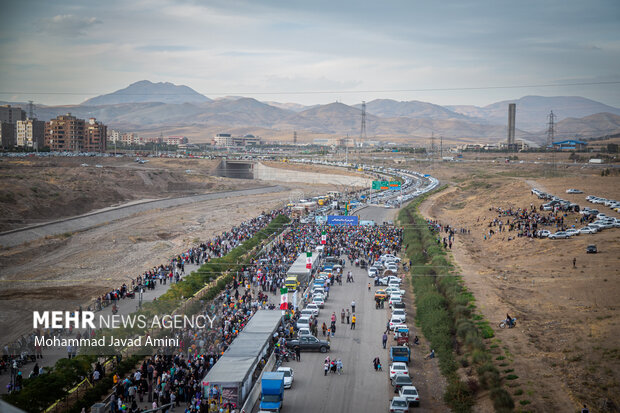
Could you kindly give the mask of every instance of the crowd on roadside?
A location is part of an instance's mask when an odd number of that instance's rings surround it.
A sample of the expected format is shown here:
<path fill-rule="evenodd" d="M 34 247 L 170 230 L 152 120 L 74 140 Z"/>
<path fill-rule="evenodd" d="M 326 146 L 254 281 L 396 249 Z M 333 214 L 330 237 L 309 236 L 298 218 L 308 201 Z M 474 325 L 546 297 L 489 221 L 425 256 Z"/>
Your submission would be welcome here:
<path fill-rule="evenodd" d="M 98 297 L 96 301 L 85 309 L 89 311 L 99 310 L 109 305 L 116 305 L 118 301 L 133 296 L 140 288 L 155 289 L 158 283 L 179 282 L 185 273 L 185 265 L 189 263 L 200 265 L 214 258 L 223 256 L 267 226 L 274 218 L 281 214 L 289 215 L 290 211 L 287 207 L 270 211 L 244 222 L 228 231 L 208 241 L 202 243 L 175 256 L 167 263 L 144 272 L 131 281 L 131 285 L 124 284 Z M 21 375 L 21 370 L 24 365 L 39 358 L 43 358 L 43 348 L 35 345 L 35 337 L 42 336 L 46 338 L 66 336 L 75 336 L 79 338 L 82 333 L 71 328 L 67 329 L 53 329 L 37 330 L 22 336 L 15 342 L 5 344 L 0 362 L 0 375 L 4 372 L 11 372 L 14 376 Z M 77 353 L 77 349 L 72 349 L 68 353 L 71 358 Z M 31 376 L 38 374 L 39 368 L 32 370 Z M 81 306 L 75 311 L 83 311 Z"/>
<path fill-rule="evenodd" d="M 535 238 L 539 237 L 539 231 L 543 227 L 550 227 L 554 228 L 558 231 L 563 231 L 578 224 L 586 225 L 594 221 L 595 217 L 580 215 L 571 224 L 571 220 L 567 211 L 558 210 L 550 211 L 546 213 L 543 210 L 542 205 L 538 208 L 531 203 L 530 208 L 498 207 L 489 208 L 489 211 L 497 213 L 497 216 L 489 220 L 485 225 L 487 229 L 483 236 L 485 240 L 490 239 L 498 234 L 509 232 L 508 240 L 522 237 Z"/>
<path fill-rule="evenodd" d="M 439 245 L 443 244 L 443 247 L 451 249 L 455 238 L 455 234 L 466 235 L 470 235 L 470 230 L 462 227 L 460 228 L 454 227 L 448 224 L 443 224 L 436 220 L 426 219 L 427 227 L 437 236 L 436 240 Z"/>

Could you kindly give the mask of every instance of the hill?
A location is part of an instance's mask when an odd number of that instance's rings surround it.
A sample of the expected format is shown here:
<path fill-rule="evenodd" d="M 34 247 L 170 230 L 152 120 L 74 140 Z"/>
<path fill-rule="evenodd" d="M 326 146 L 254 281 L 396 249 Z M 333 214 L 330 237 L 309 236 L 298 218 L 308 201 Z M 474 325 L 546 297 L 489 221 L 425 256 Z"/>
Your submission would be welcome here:
<path fill-rule="evenodd" d="M 382 117 L 404 117 L 413 118 L 446 119 L 478 120 L 482 119 L 474 119 L 468 116 L 453 111 L 442 106 L 420 101 L 397 101 L 389 99 L 377 99 L 366 103 L 367 112 Z M 361 105 L 354 105 L 354 107 L 361 109 Z"/>
<path fill-rule="evenodd" d="M 556 122 L 570 117 L 579 118 L 603 112 L 620 115 L 620 109 L 578 96 L 562 96 L 554 97 L 532 96 L 526 96 L 516 100 L 501 101 L 482 107 L 468 105 L 454 106 L 447 106 L 447 108 L 465 116 L 481 118 L 490 123 L 506 125 L 507 121 L 508 103 L 516 103 L 516 127 L 525 130 L 535 131 L 545 127 L 548 121 L 547 117 L 552 110 L 557 117 Z"/>
<path fill-rule="evenodd" d="M 186 86 L 173 84 L 168 82 L 164 82 L 154 83 L 147 80 L 143 80 L 134 83 L 123 89 L 118 90 L 109 94 L 102 95 L 86 100 L 81 104 L 90 106 L 129 103 L 157 102 L 174 104 L 189 103 L 202 103 L 212 101 L 205 96 Z"/>
<path fill-rule="evenodd" d="M 620 132 L 620 116 L 610 113 L 599 113 L 581 118 L 568 118 L 558 122 L 555 128 L 555 140 L 574 138 L 586 138 L 599 137 L 616 134 Z"/>

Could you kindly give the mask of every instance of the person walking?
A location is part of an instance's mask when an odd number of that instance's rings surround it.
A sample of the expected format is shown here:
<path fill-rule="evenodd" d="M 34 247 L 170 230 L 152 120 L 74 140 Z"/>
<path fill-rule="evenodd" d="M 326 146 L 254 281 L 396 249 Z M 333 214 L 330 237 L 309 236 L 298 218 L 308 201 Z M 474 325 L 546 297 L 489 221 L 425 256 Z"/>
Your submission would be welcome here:
<path fill-rule="evenodd" d="M 300 355 L 301 351 L 300 350 L 300 346 L 298 345 L 296 345 L 295 348 L 296 361 L 299 362 L 300 362 Z"/>
<path fill-rule="evenodd" d="M 325 322 L 323 322 L 322 326 L 322 330 L 323 336 L 326 336 L 327 327 Z"/>
<path fill-rule="evenodd" d="M 573 268 L 576 268 L 576 258 L 573 258 Z"/>
<path fill-rule="evenodd" d="M 373 361 L 373 364 L 375 371 L 378 371 L 379 359 L 378 357 L 375 357 Z"/>
<path fill-rule="evenodd" d="M 350 313 L 348 309 L 346 311 L 346 316 L 347 324 L 351 323 L 350 322 Z"/>
<path fill-rule="evenodd" d="M 337 372 L 339 376 L 340 374 L 341 376 L 343 369 L 343 364 L 340 358 L 336 361 Z"/>
<path fill-rule="evenodd" d="M 345 320 L 345 312 L 344 307 L 341 312 L 341 323 L 344 324 Z"/>
<path fill-rule="evenodd" d="M 324 376 L 327 376 L 327 372 L 329 371 L 330 366 L 329 362 L 326 361 L 324 364 Z"/>
<path fill-rule="evenodd" d="M 351 312 L 354 313 L 355 313 L 355 308 L 356 304 L 354 300 L 351 303 Z"/>
<path fill-rule="evenodd" d="M 354 313 L 351 320 L 351 329 L 355 329 L 356 321 L 356 316 Z"/>
<path fill-rule="evenodd" d="M 384 350 L 386 347 L 387 339 L 388 339 L 387 335 L 384 331 L 382 338 L 382 343 Z"/>

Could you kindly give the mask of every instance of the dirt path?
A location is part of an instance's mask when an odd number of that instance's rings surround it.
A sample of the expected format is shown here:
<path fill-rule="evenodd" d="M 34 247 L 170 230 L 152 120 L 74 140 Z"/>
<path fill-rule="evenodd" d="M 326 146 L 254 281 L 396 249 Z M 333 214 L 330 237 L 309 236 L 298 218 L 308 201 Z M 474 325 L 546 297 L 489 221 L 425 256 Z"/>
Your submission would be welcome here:
<path fill-rule="evenodd" d="M 474 294 L 478 311 L 489 321 L 496 331 L 496 337 L 491 342 L 499 345 L 506 356 L 513 364 L 509 366 L 519 378 L 520 384 L 528 395 L 528 400 L 537 401 L 533 406 L 544 406 L 541 411 L 571 412 L 574 408 L 562 379 L 550 373 L 541 362 L 541 358 L 545 356 L 531 341 L 531 334 L 536 334 L 536 329 L 542 327 L 525 322 L 519 324 L 519 328 L 502 330 L 495 327 L 497 322 L 506 317 L 504 313 L 517 314 L 523 309 L 517 308 L 510 298 L 511 286 L 505 282 L 509 269 L 501 266 L 497 261 L 497 256 L 491 251 L 477 249 L 473 238 L 474 234 L 468 236 L 457 234 L 450 254 L 459 268 L 466 286 Z M 458 190 L 454 186 L 445 191 L 434 195 L 420 205 L 420 212 L 426 218 L 437 219 L 445 224 L 459 225 L 443 220 L 441 209 L 446 200 Z M 491 407 L 488 398 L 479 400 L 479 411 L 486 410 Z M 507 366 L 498 368 L 506 370 Z M 508 386 L 509 392 L 514 393 Z"/>

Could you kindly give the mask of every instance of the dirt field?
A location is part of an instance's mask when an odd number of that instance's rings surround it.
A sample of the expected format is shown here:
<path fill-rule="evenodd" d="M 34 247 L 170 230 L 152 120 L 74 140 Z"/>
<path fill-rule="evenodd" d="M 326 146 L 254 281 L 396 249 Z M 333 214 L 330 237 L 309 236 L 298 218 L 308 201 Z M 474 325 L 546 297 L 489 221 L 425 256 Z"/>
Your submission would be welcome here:
<path fill-rule="evenodd" d="M 0 158 L 0 231 L 4 231 L 68 216 L 72 216 L 134 200 L 180 196 L 246 187 L 249 183 L 237 182 L 215 177 L 208 177 L 220 160 L 162 159 L 153 159 L 145 164 L 138 164 L 131 158 L 118 158 L 64 157 L 62 158 L 32 158 L 16 159 Z M 94 167 L 101 164 L 102 168 Z"/>
<path fill-rule="evenodd" d="M 620 289 L 620 229 L 608 229 L 593 235 L 582 235 L 566 240 L 515 238 L 516 232 L 497 233 L 488 240 L 483 239 L 489 230 L 488 222 L 499 215 L 489 208 L 530 208 L 531 204 L 538 206 L 543 202 L 529 192 L 534 186 L 584 206 L 592 206 L 584 197 L 589 194 L 620 200 L 620 180 L 619 176 L 603 177 L 595 171 L 569 168 L 562 170 L 562 178 L 533 178 L 543 170 L 488 166 L 485 170 L 466 163 L 461 172 L 453 166 L 439 165 L 431 173 L 444 179 L 456 178 L 452 188 L 432 197 L 421 206 L 422 213 L 443 223 L 470 229 L 471 235 L 457 235 L 452 250 L 454 260 L 460 268 L 467 286 L 475 295 L 478 309 L 494 327 L 508 313 L 518 319 L 518 327 L 510 330 L 496 330 L 496 337 L 489 342 L 500 359 L 496 362 L 501 371 L 519 376 L 506 382 L 518 408 L 528 411 L 550 411 L 573 412 L 584 402 L 594 411 L 600 411 L 606 399 L 620 407 L 620 326 L 618 322 Z M 585 254 L 587 244 L 596 244 L 600 252 L 596 254 Z M 583 189 L 585 193 L 581 195 L 565 194 L 567 188 Z M 570 226 L 579 215 L 572 212 L 565 218 Z M 612 216 L 619 216 L 600 204 L 598 210 Z M 573 257 L 577 265 L 573 269 Z"/>

